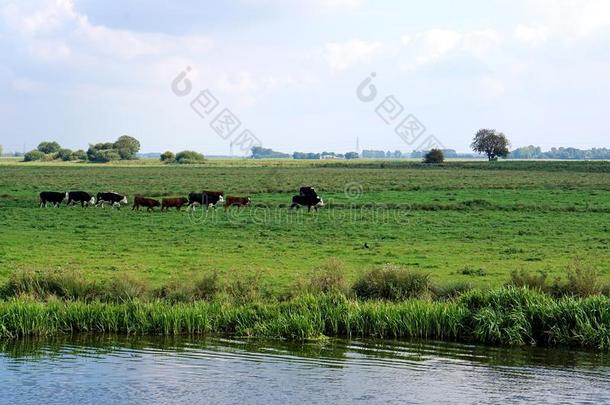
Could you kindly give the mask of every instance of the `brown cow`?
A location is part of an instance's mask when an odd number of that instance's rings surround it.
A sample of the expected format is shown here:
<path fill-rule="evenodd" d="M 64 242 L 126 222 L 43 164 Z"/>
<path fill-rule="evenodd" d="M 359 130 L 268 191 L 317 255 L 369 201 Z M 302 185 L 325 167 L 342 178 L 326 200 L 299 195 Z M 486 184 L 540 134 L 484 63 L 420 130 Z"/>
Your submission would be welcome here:
<path fill-rule="evenodd" d="M 134 198 L 134 202 L 132 210 L 133 210 L 137 208 L 139 210 L 140 206 L 146 207 L 147 211 L 151 211 L 156 207 L 160 206 L 160 205 L 159 201 L 154 199 L 148 198 L 141 196 L 135 196 Z"/>
<path fill-rule="evenodd" d="M 179 212 L 181 208 L 184 205 L 188 204 L 188 199 L 184 197 L 181 197 L 177 198 L 163 198 L 162 200 L 161 211 L 165 210 L 165 211 L 169 210 L 170 207 L 176 207 L 176 208 Z"/>
<path fill-rule="evenodd" d="M 244 206 L 248 206 L 252 203 L 250 197 L 241 197 L 227 196 L 225 200 L 225 204 L 224 207 L 225 211 L 231 206 L 237 206 L 238 208 Z"/>

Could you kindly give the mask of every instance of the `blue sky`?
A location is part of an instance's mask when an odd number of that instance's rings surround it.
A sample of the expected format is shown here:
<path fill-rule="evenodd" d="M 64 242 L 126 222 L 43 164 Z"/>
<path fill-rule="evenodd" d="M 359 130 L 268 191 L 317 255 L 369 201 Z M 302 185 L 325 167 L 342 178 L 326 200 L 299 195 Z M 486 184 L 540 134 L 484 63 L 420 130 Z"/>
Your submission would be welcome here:
<path fill-rule="evenodd" d="M 483 126 L 505 131 L 514 146 L 533 144 L 543 146 L 610 147 L 610 125 L 607 118 L 610 77 L 610 2 L 604 0 L 416 1 L 316 0 L 163 1 L 149 0 L 110 2 L 89 0 L 23 1 L 0 1 L 0 142 L 6 150 L 32 149 L 42 140 L 56 140 L 68 148 L 86 148 L 89 143 L 112 140 L 125 133 L 140 138 L 143 152 L 193 149 L 209 154 L 228 154 L 232 137 L 244 129 L 250 130 L 264 146 L 284 151 L 354 151 L 358 137 L 361 148 L 412 151 L 432 134 L 444 146 L 466 152 L 474 132 Z M 234 134 L 224 139 L 211 129 L 210 123 L 221 108 L 228 108 L 242 123 Z M 427 130 L 416 142 L 407 143 L 393 131 L 398 122 L 412 113 Z M 191 109 L 190 102 L 205 88 L 220 102 L 213 114 L 202 118 Z M 387 95 L 402 105 L 402 113 L 388 124 L 374 112 Z M 363 102 L 356 95 L 357 86 L 373 72 L 378 96 L 373 102 Z M 181 98 L 172 92 L 171 83 L 188 65 L 192 92 Z"/>

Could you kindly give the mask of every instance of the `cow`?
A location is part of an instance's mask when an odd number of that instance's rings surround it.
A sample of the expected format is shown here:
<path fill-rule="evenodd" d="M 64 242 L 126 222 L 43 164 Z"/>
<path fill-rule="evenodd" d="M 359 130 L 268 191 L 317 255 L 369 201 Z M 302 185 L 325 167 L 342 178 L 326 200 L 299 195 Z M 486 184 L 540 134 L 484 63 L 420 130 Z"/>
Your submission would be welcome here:
<path fill-rule="evenodd" d="M 82 191 L 71 191 L 67 193 L 67 205 L 73 205 L 77 203 L 81 203 L 81 207 L 85 207 L 90 205 L 94 205 L 96 201 L 94 196 L 86 192 Z"/>
<path fill-rule="evenodd" d="M 302 206 L 308 206 L 308 213 L 312 207 L 317 211 L 317 209 L 324 206 L 323 200 L 319 196 L 315 196 L 307 195 L 305 196 L 299 195 L 292 197 L 292 203 L 289 209 L 298 208 Z"/>
<path fill-rule="evenodd" d="M 309 186 L 304 186 L 299 189 L 300 196 L 317 196 L 317 194 L 314 187 Z"/>
<path fill-rule="evenodd" d="M 42 192 L 39 194 L 40 200 L 40 207 L 47 207 L 47 203 L 52 203 L 55 207 L 59 207 L 63 201 L 67 201 L 68 197 L 68 193 L 62 192 Z"/>
<path fill-rule="evenodd" d="M 160 202 L 157 200 L 137 195 L 137 196 L 134 197 L 134 203 L 132 209 L 133 210 L 137 209 L 139 210 L 141 206 L 146 207 L 148 212 L 149 211 L 153 211 L 155 206 L 156 207 L 160 206 Z"/>
<path fill-rule="evenodd" d="M 104 207 L 104 204 L 109 204 L 113 207 L 120 208 L 121 204 L 128 204 L 128 200 L 126 196 L 122 195 L 112 192 L 101 192 L 96 194 L 97 206 Z"/>
<path fill-rule="evenodd" d="M 201 205 L 208 207 L 215 207 L 219 203 L 224 203 L 224 191 L 204 191 L 201 193 L 197 193 L 193 192 L 189 193 L 188 198 L 188 208 L 194 208 L 196 204 Z"/>
<path fill-rule="evenodd" d="M 161 211 L 165 210 L 165 211 L 169 210 L 170 207 L 176 207 L 177 210 L 180 211 L 181 207 L 187 204 L 188 204 L 189 200 L 187 198 L 183 197 L 178 197 L 180 198 L 163 198 L 162 201 L 161 207 Z"/>
<path fill-rule="evenodd" d="M 244 206 L 248 206 L 252 203 L 250 197 L 241 197 L 227 196 L 225 201 L 224 208 L 225 212 L 231 206 L 237 206 L 238 208 Z"/>

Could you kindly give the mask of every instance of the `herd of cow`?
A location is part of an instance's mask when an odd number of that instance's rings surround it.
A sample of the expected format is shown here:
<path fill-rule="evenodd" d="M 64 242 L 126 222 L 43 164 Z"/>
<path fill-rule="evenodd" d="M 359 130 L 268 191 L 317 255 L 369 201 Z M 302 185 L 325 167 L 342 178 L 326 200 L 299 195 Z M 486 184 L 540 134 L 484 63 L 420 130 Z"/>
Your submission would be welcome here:
<path fill-rule="evenodd" d="M 242 207 L 248 206 L 252 203 L 249 197 L 224 196 L 224 191 L 189 192 L 188 198 L 183 197 L 165 198 L 159 200 L 138 195 L 134 196 L 133 210 L 143 207 L 150 211 L 159 206 L 162 212 L 174 208 L 179 210 L 184 206 L 192 209 L 199 205 L 207 207 L 215 207 L 220 204 L 224 205 L 225 211 L 231 206 Z M 49 203 L 58 208 L 64 201 L 68 206 L 80 204 L 82 208 L 92 205 L 103 207 L 107 204 L 118 208 L 129 203 L 127 196 L 112 192 L 100 192 L 95 196 L 87 192 L 81 191 L 57 192 L 44 191 L 40 193 L 40 207 L 47 207 Z M 312 207 L 316 210 L 324 205 L 322 198 L 318 195 L 314 188 L 309 186 L 300 187 L 299 194 L 292 197 L 292 202 L 290 209 L 302 207 L 307 207 L 309 212 Z"/>

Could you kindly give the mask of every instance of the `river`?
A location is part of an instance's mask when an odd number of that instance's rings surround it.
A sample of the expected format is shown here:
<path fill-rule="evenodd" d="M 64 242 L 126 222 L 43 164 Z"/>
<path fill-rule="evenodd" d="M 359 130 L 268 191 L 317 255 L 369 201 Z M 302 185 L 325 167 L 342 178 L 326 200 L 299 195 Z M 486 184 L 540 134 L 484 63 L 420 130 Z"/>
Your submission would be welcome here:
<path fill-rule="evenodd" d="M 0 341 L 0 403 L 13 404 L 40 403 L 236 403 L 476 403 L 610 403 L 610 356 L 600 353 L 569 350 L 531 348 L 489 348 L 471 345 L 421 342 L 330 340 L 323 343 L 293 343 L 231 339 L 194 339 L 128 338 L 112 336 L 62 338 L 64 339 Z"/>

